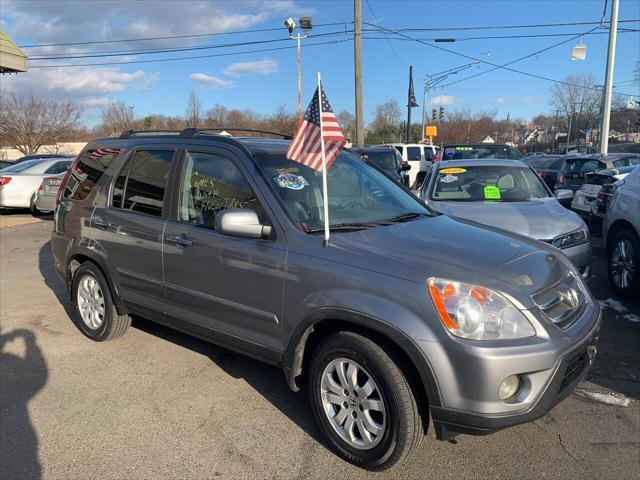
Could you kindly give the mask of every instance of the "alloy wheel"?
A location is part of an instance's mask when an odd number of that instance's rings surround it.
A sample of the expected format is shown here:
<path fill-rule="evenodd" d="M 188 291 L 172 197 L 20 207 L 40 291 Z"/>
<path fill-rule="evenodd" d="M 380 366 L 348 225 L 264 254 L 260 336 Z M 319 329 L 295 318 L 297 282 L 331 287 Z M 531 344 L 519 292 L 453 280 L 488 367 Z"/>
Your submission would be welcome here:
<path fill-rule="evenodd" d="M 352 447 L 361 450 L 368 450 L 376 446 L 382 438 L 386 429 L 386 410 L 380 389 L 370 373 L 355 361 L 345 358 L 338 358 L 331 361 L 325 368 L 322 374 L 320 389 L 320 394 L 324 412 L 332 427 L 339 436 Z"/>
<path fill-rule="evenodd" d="M 102 324 L 104 320 L 105 310 L 105 302 L 103 293 L 97 280 L 92 275 L 85 275 L 78 281 L 77 296 L 77 305 L 82 319 L 86 326 L 94 330 L 99 328 Z"/>
<path fill-rule="evenodd" d="M 635 253 L 633 244 L 627 238 L 620 238 L 615 244 L 611 256 L 611 275 L 613 280 L 617 287 L 623 289 L 629 287 L 633 280 L 636 268 L 635 261 Z"/>

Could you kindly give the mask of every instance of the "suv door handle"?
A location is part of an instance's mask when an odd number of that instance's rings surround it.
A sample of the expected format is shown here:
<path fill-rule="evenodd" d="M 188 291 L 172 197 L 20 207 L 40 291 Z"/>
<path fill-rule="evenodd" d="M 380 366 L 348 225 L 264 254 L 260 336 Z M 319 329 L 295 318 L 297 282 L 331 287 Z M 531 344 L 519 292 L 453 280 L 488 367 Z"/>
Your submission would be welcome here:
<path fill-rule="evenodd" d="M 117 226 L 108 220 L 96 219 L 92 221 L 92 225 L 98 228 L 103 229 L 111 229 Z"/>
<path fill-rule="evenodd" d="M 169 235 L 165 237 L 165 238 L 167 242 L 175 244 L 179 246 L 185 247 L 193 245 L 193 241 L 191 239 L 187 238 L 185 234 L 181 234 L 179 235 Z"/>

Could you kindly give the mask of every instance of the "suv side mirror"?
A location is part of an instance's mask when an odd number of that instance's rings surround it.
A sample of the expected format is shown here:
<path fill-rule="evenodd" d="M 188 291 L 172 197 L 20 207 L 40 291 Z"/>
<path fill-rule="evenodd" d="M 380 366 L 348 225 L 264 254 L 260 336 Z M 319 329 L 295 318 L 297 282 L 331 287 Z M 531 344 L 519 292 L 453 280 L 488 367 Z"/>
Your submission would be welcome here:
<path fill-rule="evenodd" d="M 572 200 L 574 196 L 574 192 L 569 189 L 558 189 L 554 191 L 554 195 L 557 201 L 562 205 L 566 207 L 570 205 Z"/>
<path fill-rule="evenodd" d="M 405 171 L 405 172 L 410 170 L 411 169 L 411 165 L 407 162 L 403 162 L 401 166 L 401 171 Z"/>
<path fill-rule="evenodd" d="M 223 209 L 216 214 L 215 219 L 215 229 L 218 233 L 234 236 L 254 238 L 269 238 L 272 230 L 271 226 L 261 224 L 255 211 L 248 209 Z"/>

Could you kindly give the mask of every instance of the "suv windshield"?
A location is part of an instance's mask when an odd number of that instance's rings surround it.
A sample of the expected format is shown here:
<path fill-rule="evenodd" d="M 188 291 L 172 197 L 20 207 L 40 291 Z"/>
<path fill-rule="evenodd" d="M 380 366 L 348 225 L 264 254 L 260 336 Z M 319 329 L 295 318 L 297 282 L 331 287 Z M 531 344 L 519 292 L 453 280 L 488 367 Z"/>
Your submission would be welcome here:
<path fill-rule="evenodd" d="M 421 203 L 406 192 L 391 179 L 350 153 L 343 151 L 327 171 L 329 206 L 329 218 L 331 226 L 373 227 L 377 224 L 400 220 L 399 216 L 411 215 L 427 215 L 428 211 Z M 283 205 L 290 219 L 307 233 L 324 227 L 323 217 L 322 174 L 300 163 L 286 159 L 284 154 L 262 154 L 257 157 L 257 162 L 261 175 Z"/>
<path fill-rule="evenodd" d="M 522 202 L 549 196 L 542 183 L 534 173 L 528 167 L 506 166 L 466 166 L 458 168 L 448 167 L 440 169 L 433 185 L 430 198 L 439 201 L 461 201 L 472 202 L 483 201 L 506 202 Z"/>
<path fill-rule="evenodd" d="M 593 158 L 570 158 L 566 160 L 564 168 L 564 173 L 571 175 L 580 176 L 584 176 L 585 173 L 604 168 L 606 167 L 605 163 Z"/>
<path fill-rule="evenodd" d="M 369 151 L 365 150 L 361 152 L 363 158 L 375 164 L 382 169 L 388 171 L 398 170 L 400 167 L 400 163 L 395 149 L 391 148 L 387 150 L 373 150 Z"/>
<path fill-rule="evenodd" d="M 505 146 L 488 144 L 486 145 L 462 145 L 458 146 L 452 145 L 446 146 L 443 151 L 442 160 L 448 160 L 477 159 L 517 159 L 521 158 L 520 153 L 515 150 Z"/>

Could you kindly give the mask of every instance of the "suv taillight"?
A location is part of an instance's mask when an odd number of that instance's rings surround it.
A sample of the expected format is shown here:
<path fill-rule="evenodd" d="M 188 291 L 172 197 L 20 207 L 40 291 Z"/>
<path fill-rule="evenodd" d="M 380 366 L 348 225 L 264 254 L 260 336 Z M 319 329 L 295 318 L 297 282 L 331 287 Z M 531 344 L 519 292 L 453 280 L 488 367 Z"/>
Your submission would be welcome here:
<path fill-rule="evenodd" d="M 0 186 L 3 186 L 9 183 L 12 179 L 12 177 L 7 177 L 4 176 L 0 177 Z"/>
<path fill-rule="evenodd" d="M 438 150 L 435 155 L 434 158 L 433 162 L 440 162 L 442 159 L 442 150 Z"/>

